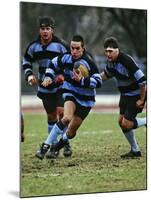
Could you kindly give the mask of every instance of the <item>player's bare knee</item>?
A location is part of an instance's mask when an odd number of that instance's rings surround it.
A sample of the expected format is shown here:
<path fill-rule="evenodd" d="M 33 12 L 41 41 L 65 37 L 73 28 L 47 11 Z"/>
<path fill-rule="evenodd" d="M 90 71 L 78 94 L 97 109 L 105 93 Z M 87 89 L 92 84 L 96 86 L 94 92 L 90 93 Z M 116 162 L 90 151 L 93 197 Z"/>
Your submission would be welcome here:
<path fill-rule="evenodd" d="M 121 124 L 121 127 L 123 130 L 127 130 L 132 128 L 132 124 L 131 121 L 125 120 L 123 120 Z"/>
<path fill-rule="evenodd" d="M 62 120 L 64 124 L 69 124 L 72 118 L 72 116 L 68 115 L 70 116 L 64 116 Z"/>
<path fill-rule="evenodd" d="M 59 120 L 61 120 L 63 117 L 64 110 L 63 107 L 58 107 L 57 110 L 57 115 Z"/>

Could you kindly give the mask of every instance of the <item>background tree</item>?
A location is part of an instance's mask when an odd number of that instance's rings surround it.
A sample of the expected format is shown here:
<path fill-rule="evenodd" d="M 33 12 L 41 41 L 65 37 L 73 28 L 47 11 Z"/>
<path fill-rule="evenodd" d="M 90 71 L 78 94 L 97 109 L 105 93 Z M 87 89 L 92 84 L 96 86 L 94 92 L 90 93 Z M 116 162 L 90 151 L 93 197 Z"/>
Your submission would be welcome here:
<path fill-rule="evenodd" d="M 112 36 L 116 36 L 120 44 L 120 48 L 124 50 L 127 53 L 140 59 L 137 61 L 143 66 L 143 70 L 146 65 L 147 49 L 147 11 L 145 10 L 130 9 L 114 8 L 96 7 L 88 6 L 66 5 L 54 4 L 42 3 L 38 3 L 20 2 L 20 25 L 21 57 L 21 61 L 24 52 L 29 42 L 35 39 L 38 35 L 39 28 L 38 21 L 38 16 L 52 16 L 55 20 L 56 27 L 55 28 L 55 34 L 69 42 L 74 34 L 80 34 L 84 37 L 86 45 L 86 49 L 92 53 L 99 67 L 100 71 L 104 68 L 105 61 L 103 49 L 103 42 L 106 37 Z M 24 92 L 29 91 L 33 92 L 31 88 L 27 87 L 22 73 L 21 72 L 22 84 L 22 91 Z M 109 87 L 112 85 L 112 81 L 110 86 L 109 82 L 104 90 L 105 91 L 114 91 Z"/>

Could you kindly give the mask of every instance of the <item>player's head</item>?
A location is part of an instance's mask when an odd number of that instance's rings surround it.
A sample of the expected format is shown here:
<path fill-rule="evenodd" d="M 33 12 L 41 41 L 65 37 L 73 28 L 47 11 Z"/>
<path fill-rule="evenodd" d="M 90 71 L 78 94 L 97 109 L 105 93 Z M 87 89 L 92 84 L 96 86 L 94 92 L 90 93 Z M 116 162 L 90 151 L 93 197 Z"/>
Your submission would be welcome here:
<path fill-rule="evenodd" d="M 48 16 L 45 16 L 41 17 L 40 15 L 39 20 L 39 25 L 40 29 L 42 27 L 52 27 L 50 28 L 54 29 L 55 23 L 54 19 L 52 17 Z"/>
<path fill-rule="evenodd" d="M 39 30 L 41 38 L 41 39 L 45 41 L 49 41 L 48 42 L 51 40 L 54 29 L 55 23 L 53 18 L 48 16 L 43 16 L 45 17 L 39 17 L 39 22 L 40 32 Z"/>
<path fill-rule="evenodd" d="M 84 40 L 82 36 L 80 35 L 74 35 L 70 43 L 70 47 L 71 53 L 74 59 L 78 59 L 83 55 L 84 49 Z"/>
<path fill-rule="evenodd" d="M 117 39 L 113 37 L 108 37 L 110 38 L 106 38 L 104 42 L 104 52 L 109 61 L 115 61 L 117 58 L 119 54 L 119 47 Z"/>

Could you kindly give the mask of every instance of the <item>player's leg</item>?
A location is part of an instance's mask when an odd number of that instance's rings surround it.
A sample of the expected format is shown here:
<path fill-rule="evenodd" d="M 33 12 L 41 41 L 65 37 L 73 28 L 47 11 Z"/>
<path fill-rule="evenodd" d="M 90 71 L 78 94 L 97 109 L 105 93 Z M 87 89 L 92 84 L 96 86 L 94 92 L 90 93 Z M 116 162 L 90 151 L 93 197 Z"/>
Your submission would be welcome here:
<path fill-rule="evenodd" d="M 57 121 L 57 111 L 56 98 L 55 94 L 51 94 L 53 95 L 49 96 L 49 98 L 42 99 L 43 106 L 46 112 L 47 116 L 48 133 L 49 134 L 54 125 Z"/>
<path fill-rule="evenodd" d="M 125 120 L 123 115 L 120 115 L 119 118 L 119 123 L 123 133 L 124 133 L 124 135 L 130 145 L 131 149 L 130 152 L 129 152 L 120 156 L 123 158 L 134 157 L 141 156 L 140 149 L 138 144 L 136 140 L 135 133 L 133 129 L 125 129 L 122 125 L 122 121 Z"/>
<path fill-rule="evenodd" d="M 137 125 L 136 116 L 138 112 L 138 110 L 136 106 L 136 102 L 137 98 L 135 97 L 130 97 L 126 98 L 124 96 L 122 102 L 126 103 L 126 106 L 123 113 L 123 109 L 121 106 L 120 113 L 122 113 L 122 114 L 119 118 L 119 122 L 122 130 L 125 136 L 131 147 L 131 151 L 121 156 L 123 158 L 136 157 L 140 157 L 141 155 L 140 149 L 136 139 L 134 129 L 138 127 Z"/>
<path fill-rule="evenodd" d="M 61 120 L 63 118 L 64 112 L 64 99 L 63 99 L 61 90 L 58 90 L 57 95 L 57 112 L 58 120 Z M 64 153 L 63 153 L 66 158 L 66 156 L 70 156 L 72 155 L 72 151 L 71 146 L 69 142 L 69 139 L 64 147 Z M 63 130 L 66 131 L 66 128 Z M 49 157 L 51 156 L 50 154 Z"/>
<path fill-rule="evenodd" d="M 74 102 L 75 101 L 67 100 L 66 100 L 64 104 L 64 114 L 63 118 L 56 123 L 47 139 L 45 142 L 46 143 L 51 143 L 52 139 L 52 137 L 58 137 L 58 135 L 61 135 L 61 142 L 62 140 L 63 133 L 66 131 L 68 125 L 72 119 L 74 115 L 75 109 L 76 111 L 76 106 Z M 56 151 L 60 151 L 59 150 L 64 147 L 65 148 L 64 151 L 65 152 L 64 156 L 71 156 L 72 152 L 71 147 L 69 143 L 69 140 L 68 140 L 59 148 L 60 149 L 56 148 L 56 144 L 54 144 L 54 147 Z M 56 157 L 51 157 L 53 156 L 49 153 L 47 154 L 47 158 L 54 158 Z"/>
<path fill-rule="evenodd" d="M 70 101 L 66 101 L 64 105 L 64 117 L 55 124 L 52 129 L 50 133 L 45 141 L 42 145 L 42 146 L 46 147 L 44 146 L 48 145 L 46 146 L 55 145 L 55 142 L 53 141 L 57 141 L 58 136 L 63 134 L 64 130 L 68 125 L 72 118 L 74 114 L 76 107 L 74 103 L 75 102 Z M 36 153 L 36 157 L 40 158 L 41 160 L 41 157 L 45 158 L 44 157 L 47 151 L 42 151 L 42 148 L 40 148 L 40 150 Z M 42 157 L 41 154 L 41 150 L 43 154 L 43 155 Z"/>
<path fill-rule="evenodd" d="M 74 115 L 68 126 L 67 131 L 63 134 L 63 138 L 59 140 L 59 141 L 56 145 L 56 149 L 61 149 L 66 143 L 68 139 L 73 139 L 75 136 L 78 129 L 81 125 L 83 121 L 89 113 L 91 109 L 90 107 L 84 107 L 80 105 L 77 102 L 76 105 L 76 110 Z"/>
<path fill-rule="evenodd" d="M 43 106 L 46 112 L 47 116 L 48 131 L 48 135 L 50 133 L 54 125 L 56 124 L 57 120 L 57 110 L 56 105 L 57 107 L 56 100 L 56 95 L 54 94 L 50 94 L 50 95 L 42 99 Z M 55 152 L 53 146 L 54 145 L 50 146 L 49 144 L 42 143 L 42 144 L 39 150 L 37 151 L 36 156 L 37 157 L 41 159 L 45 158 L 44 157 L 44 156 L 48 150 L 49 148 L 49 151 L 56 156 L 60 153 L 59 152 Z M 58 143 L 57 138 L 54 138 L 53 144 L 54 143 Z"/>
<path fill-rule="evenodd" d="M 64 107 L 64 114 L 63 118 L 56 123 L 51 132 L 47 138 L 45 142 L 45 143 L 50 144 L 52 143 L 52 139 L 54 138 L 58 138 L 58 137 L 60 134 L 62 139 L 63 134 L 66 130 L 68 125 L 72 119 L 73 116 L 76 108 L 75 103 L 73 101 L 67 100 L 66 102 L 65 100 Z M 71 147 L 69 143 L 69 140 L 67 140 L 65 144 L 61 147 L 64 147 L 64 156 L 70 156 L 72 155 L 72 151 Z M 53 155 L 49 152 L 48 151 L 47 158 L 55 158 L 57 157 Z M 59 149 L 55 148 L 56 144 L 56 143 L 51 144 L 53 145 L 54 151 L 58 152 L 61 148 Z"/>
<path fill-rule="evenodd" d="M 58 150 L 58 151 L 64 147 L 65 149 L 65 147 L 68 143 L 68 141 L 74 138 L 78 129 L 82 123 L 83 122 L 83 118 L 82 120 L 81 118 L 77 116 L 73 116 L 72 120 L 70 122 L 66 131 L 63 135 L 63 136 L 55 146 L 56 150 Z M 67 149 L 67 150 L 63 152 L 63 153 L 65 157 L 72 156 L 69 154 L 73 152 L 72 151 L 71 148 L 69 152 L 69 149 Z"/>

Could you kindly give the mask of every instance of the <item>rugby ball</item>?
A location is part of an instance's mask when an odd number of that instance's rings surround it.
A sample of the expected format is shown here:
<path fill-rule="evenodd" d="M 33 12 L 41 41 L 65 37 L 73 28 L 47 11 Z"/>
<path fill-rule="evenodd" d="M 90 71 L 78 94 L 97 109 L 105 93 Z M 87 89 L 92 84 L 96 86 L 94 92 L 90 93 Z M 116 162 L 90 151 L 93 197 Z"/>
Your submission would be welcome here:
<path fill-rule="evenodd" d="M 75 62 L 74 69 L 78 74 L 80 71 L 83 77 L 87 77 L 88 79 L 89 75 L 89 72 L 87 68 L 87 67 L 82 64 L 78 63 L 76 63 Z"/>

